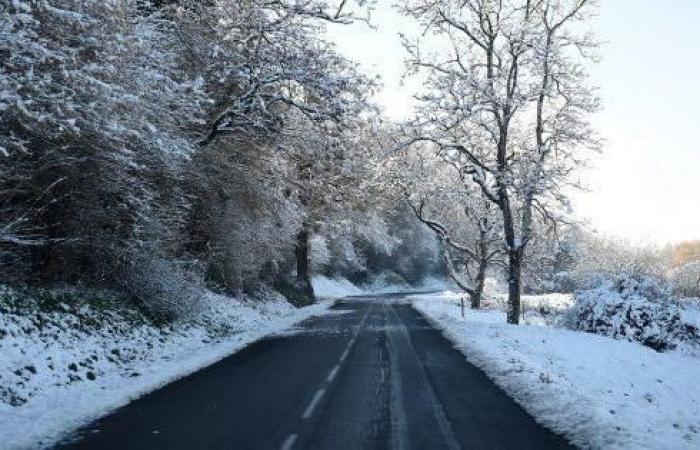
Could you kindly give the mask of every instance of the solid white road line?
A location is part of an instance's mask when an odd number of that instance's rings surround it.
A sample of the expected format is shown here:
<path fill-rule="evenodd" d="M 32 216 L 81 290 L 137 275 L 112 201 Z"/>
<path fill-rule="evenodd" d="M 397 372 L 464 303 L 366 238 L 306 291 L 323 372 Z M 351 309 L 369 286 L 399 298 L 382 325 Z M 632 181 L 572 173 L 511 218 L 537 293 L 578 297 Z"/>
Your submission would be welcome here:
<path fill-rule="evenodd" d="M 325 393 L 325 389 L 322 388 L 317 391 L 312 400 L 302 415 L 302 419 L 308 419 L 312 416 L 315 409 Z"/>
<path fill-rule="evenodd" d="M 280 448 L 282 450 L 291 450 L 293 447 L 298 437 L 296 434 L 291 434 L 285 440 Z"/>

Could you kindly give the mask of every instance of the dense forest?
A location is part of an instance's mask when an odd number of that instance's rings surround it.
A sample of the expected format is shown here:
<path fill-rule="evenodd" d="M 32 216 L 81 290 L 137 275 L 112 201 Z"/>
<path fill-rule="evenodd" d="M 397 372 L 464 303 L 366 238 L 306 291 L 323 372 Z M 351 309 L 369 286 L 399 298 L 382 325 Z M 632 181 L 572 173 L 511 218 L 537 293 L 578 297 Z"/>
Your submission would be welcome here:
<path fill-rule="evenodd" d="M 387 269 L 413 282 L 438 269 L 434 238 L 411 218 L 405 205 L 382 189 L 377 167 L 382 156 L 381 120 L 369 99 L 376 82 L 363 76 L 324 39 L 324 28 L 362 19 L 321 2 L 234 1 L 140 1 L 98 2 L 82 0 L 1 3 L 2 24 L 0 90 L 1 211 L 0 220 L 0 274 L 3 282 L 45 285 L 80 284 L 118 289 L 163 312 L 174 313 L 196 301 L 200 285 L 235 294 L 266 282 L 308 297 L 310 271 L 341 275 L 359 281 Z"/>

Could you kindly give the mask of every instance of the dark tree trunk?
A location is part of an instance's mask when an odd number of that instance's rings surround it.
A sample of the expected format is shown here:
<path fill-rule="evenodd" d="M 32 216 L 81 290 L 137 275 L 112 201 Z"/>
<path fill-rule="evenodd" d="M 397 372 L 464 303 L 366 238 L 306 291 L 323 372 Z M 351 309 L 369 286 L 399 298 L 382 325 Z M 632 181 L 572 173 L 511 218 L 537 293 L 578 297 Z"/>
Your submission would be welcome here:
<path fill-rule="evenodd" d="M 518 324 L 520 319 L 521 297 L 521 282 L 522 256 L 520 250 L 510 250 L 508 253 L 509 259 L 508 282 L 508 288 L 509 292 L 508 303 L 507 322 L 511 324 Z"/>
<path fill-rule="evenodd" d="M 481 306 L 481 302 L 483 295 L 484 285 L 489 262 L 489 252 L 490 252 L 488 240 L 488 224 L 486 219 L 480 219 L 479 223 L 480 227 L 480 236 L 478 244 L 478 268 L 474 282 L 474 292 L 471 298 L 471 307 L 478 310 Z"/>
<path fill-rule="evenodd" d="M 307 224 L 304 224 L 298 233 L 295 251 L 296 261 L 296 267 L 297 277 L 296 281 L 297 287 L 302 293 L 312 298 L 314 298 L 313 288 L 312 287 L 310 278 L 309 261 L 309 232 Z"/>

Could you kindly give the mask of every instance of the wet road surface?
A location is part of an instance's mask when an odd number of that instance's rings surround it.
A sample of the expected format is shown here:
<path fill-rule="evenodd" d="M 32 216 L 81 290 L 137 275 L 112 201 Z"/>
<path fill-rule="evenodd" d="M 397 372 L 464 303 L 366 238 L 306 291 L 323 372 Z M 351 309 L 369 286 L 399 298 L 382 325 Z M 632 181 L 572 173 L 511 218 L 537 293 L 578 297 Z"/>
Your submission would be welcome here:
<path fill-rule="evenodd" d="M 396 295 L 348 299 L 338 302 L 327 315 L 307 320 L 285 335 L 262 340 L 222 361 L 139 399 L 90 425 L 57 447 L 63 449 L 328 449 L 417 449 L 526 449 L 541 450 L 570 448 L 564 439 L 539 425 L 529 415 L 475 367 L 418 313 Z"/>

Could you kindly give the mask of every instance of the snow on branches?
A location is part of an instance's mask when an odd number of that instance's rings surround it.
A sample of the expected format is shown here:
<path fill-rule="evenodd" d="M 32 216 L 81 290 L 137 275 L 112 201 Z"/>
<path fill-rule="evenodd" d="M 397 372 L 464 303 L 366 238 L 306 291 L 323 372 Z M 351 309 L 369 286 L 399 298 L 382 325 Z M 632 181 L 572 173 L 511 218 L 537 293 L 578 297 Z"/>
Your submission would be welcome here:
<path fill-rule="evenodd" d="M 427 31 L 420 40 L 404 39 L 409 73 L 421 74 L 426 80 L 426 90 L 418 96 L 421 103 L 417 117 L 409 124 L 406 145 L 418 142 L 428 142 L 477 186 L 484 198 L 496 205 L 501 212 L 505 247 L 509 261 L 509 322 L 518 323 L 522 266 L 526 248 L 533 234 L 534 214 L 538 215 L 546 222 L 557 223 L 567 208 L 566 191 L 575 181 L 572 175 L 588 158 L 586 150 L 598 148 L 598 142 L 588 123 L 589 115 L 598 109 L 598 101 L 588 84 L 581 60 L 595 57 L 596 43 L 589 34 L 577 32 L 573 24 L 584 23 L 595 11 L 594 0 L 520 0 L 494 1 L 412 0 L 402 6 L 403 13 L 413 18 Z"/>

